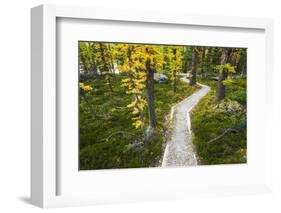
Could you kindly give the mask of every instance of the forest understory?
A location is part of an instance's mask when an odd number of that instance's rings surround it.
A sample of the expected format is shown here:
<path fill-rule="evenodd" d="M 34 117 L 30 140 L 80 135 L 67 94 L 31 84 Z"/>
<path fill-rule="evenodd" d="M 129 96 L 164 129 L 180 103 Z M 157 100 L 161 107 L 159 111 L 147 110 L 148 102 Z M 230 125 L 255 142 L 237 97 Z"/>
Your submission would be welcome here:
<path fill-rule="evenodd" d="M 246 79 L 231 79 L 229 83 L 225 82 L 228 86 L 226 92 L 226 98 L 218 104 L 215 100 L 217 82 L 210 80 L 201 80 L 201 82 L 211 87 L 211 91 L 204 97 L 202 99 L 194 110 L 193 110 L 191 118 L 193 135 L 193 141 L 199 161 L 201 165 L 225 164 L 246 163 L 247 157 L 247 145 L 246 141 L 247 135 L 246 112 L 247 107 L 246 104 Z"/>
<path fill-rule="evenodd" d="M 203 47 L 137 44 L 91 42 L 79 42 L 79 170 L 160 167 L 162 161 L 167 142 L 173 129 L 170 116 L 172 107 L 200 90 L 200 84 L 209 86 L 208 93 L 200 98 L 190 113 L 190 123 L 186 130 L 191 129 L 191 138 L 198 165 L 247 163 L 247 86 L 246 49 L 238 48 Z M 183 77 L 187 81 L 181 81 Z"/>
<path fill-rule="evenodd" d="M 141 129 L 136 129 L 131 123 L 130 108 L 124 107 L 131 103 L 132 97 L 125 93 L 125 89 L 119 86 L 123 76 L 118 76 L 112 81 L 113 85 L 114 93 L 110 92 L 105 81 L 99 80 L 87 81 L 87 85 L 94 85 L 93 89 L 96 95 L 94 96 L 88 96 L 88 101 L 95 104 L 95 111 L 96 115 L 94 119 L 81 97 L 80 120 L 80 136 L 80 169 L 85 170 L 91 169 L 112 168 L 127 168 L 150 167 L 154 167 L 159 165 L 163 154 L 163 145 L 165 141 L 166 132 L 168 132 L 170 111 L 172 106 L 198 90 L 200 87 L 196 85 L 192 87 L 185 83 L 178 80 L 178 89 L 176 94 L 171 90 L 172 86 L 171 83 L 165 84 L 155 84 L 155 102 L 157 122 L 157 126 L 152 137 L 147 143 L 142 144 L 143 137 L 143 133 Z M 147 110 L 143 113 L 148 114 Z"/>

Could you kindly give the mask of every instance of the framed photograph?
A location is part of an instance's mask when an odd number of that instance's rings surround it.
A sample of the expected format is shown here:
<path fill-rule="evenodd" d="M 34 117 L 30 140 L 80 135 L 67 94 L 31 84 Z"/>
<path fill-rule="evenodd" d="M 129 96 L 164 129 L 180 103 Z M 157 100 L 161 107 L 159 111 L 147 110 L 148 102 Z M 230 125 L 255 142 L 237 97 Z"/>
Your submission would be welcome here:
<path fill-rule="evenodd" d="M 265 19 L 158 13 L 63 6 L 43 5 L 31 9 L 32 73 L 32 126 L 31 195 L 32 203 L 41 207 L 69 206 L 124 202 L 137 202 L 149 200 L 162 200 L 204 196 L 238 195 L 270 192 L 270 182 L 271 174 L 269 169 L 268 151 L 271 141 L 266 129 L 270 128 L 272 100 L 270 92 L 273 86 L 270 82 L 273 77 L 273 22 L 269 19 Z"/>

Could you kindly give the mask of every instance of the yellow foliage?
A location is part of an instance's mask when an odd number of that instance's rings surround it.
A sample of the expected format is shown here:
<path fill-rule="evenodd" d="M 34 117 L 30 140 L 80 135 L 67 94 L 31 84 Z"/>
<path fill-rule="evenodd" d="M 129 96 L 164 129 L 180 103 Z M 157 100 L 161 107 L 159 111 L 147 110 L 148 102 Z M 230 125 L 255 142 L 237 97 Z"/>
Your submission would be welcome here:
<path fill-rule="evenodd" d="M 176 73 L 180 72 L 182 68 L 183 60 L 183 47 L 181 46 L 168 46 L 167 59 L 168 57 L 169 64 L 168 62 L 169 68 L 169 69 L 172 73 L 172 75 L 170 75 L 171 80 L 174 80 Z"/>
<path fill-rule="evenodd" d="M 137 129 L 143 126 L 143 123 L 139 120 L 138 120 L 132 124 L 135 126 L 136 130 Z"/>
<path fill-rule="evenodd" d="M 140 112 L 138 108 L 134 107 L 134 108 L 132 112 L 133 115 L 136 115 Z"/>
<path fill-rule="evenodd" d="M 156 45 L 134 44 L 123 44 L 120 43 L 116 44 L 112 44 L 110 45 L 113 57 L 118 60 L 118 68 L 120 72 L 126 76 L 121 82 L 121 86 L 126 88 L 126 94 L 131 94 L 134 96 L 134 100 L 126 106 L 131 109 L 132 117 L 134 121 L 133 125 L 137 128 L 144 127 L 144 119 L 142 115 L 143 111 L 147 105 L 146 101 L 143 97 L 144 90 L 146 86 L 147 76 L 147 70 L 146 68 L 147 62 L 149 59 L 151 68 L 157 71 L 158 70 L 162 69 L 163 63 L 163 52 L 160 45 Z M 100 46 L 100 45 L 96 47 L 101 49 L 106 49 L 106 46 Z M 101 59 L 103 56 L 101 54 L 97 56 Z M 105 53 L 107 51 L 102 51 Z"/>
<path fill-rule="evenodd" d="M 222 72 L 225 71 L 229 73 L 234 73 L 236 72 L 235 68 L 236 70 L 236 66 L 232 66 L 231 64 L 227 63 L 226 64 L 216 65 L 215 68 L 218 72 Z"/>
<path fill-rule="evenodd" d="M 86 92 L 92 91 L 94 89 L 89 85 L 85 85 L 84 83 L 80 83 L 79 85 L 80 89 L 81 89 Z"/>

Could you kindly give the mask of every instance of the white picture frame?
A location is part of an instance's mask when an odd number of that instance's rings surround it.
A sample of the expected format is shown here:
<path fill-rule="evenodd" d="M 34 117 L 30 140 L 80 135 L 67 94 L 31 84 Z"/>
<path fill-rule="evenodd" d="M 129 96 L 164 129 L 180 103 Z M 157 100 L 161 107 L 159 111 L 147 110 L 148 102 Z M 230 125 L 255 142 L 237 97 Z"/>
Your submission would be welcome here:
<path fill-rule="evenodd" d="M 129 202 L 137 202 L 145 200 L 161 200 L 214 195 L 224 195 L 262 193 L 270 191 L 270 182 L 271 174 L 269 169 L 268 171 L 270 161 L 266 161 L 268 154 L 264 156 L 265 165 L 256 174 L 264 173 L 264 178 L 260 179 L 252 185 L 247 182 L 233 185 L 225 184 L 207 187 L 200 187 L 198 183 L 194 183 L 194 187 L 186 186 L 179 188 L 171 185 L 161 190 L 156 188 L 139 194 L 138 190 L 124 191 L 121 196 L 119 191 L 114 191 L 110 192 L 105 190 L 105 194 L 87 195 L 58 195 L 57 191 L 58 187 L 58 178 L 59 168 L 57 164 L 58 155 L 56 142 L 57 138 L 56 121 L 57 123 L 57 89 L 58 83 L 56 75 L 57 65 L 57 56 L 56 52 L 57 46 L 56 38 L 57 20 L 59 18 L 74 19 L 101 20 L 142 23 L 151 23 L 161 25 L 190 25 L 194 26 L 226 28 L 231 31 L 231 29 L 251 29 L 264 31 L 265 52 L 264 55 L 264 73 L 267 79 L 264 79 L 266 87 L 262 90 L 265 95 L 265 100 L 270 108 L 272 105 L 272 98 L 270 91 L 273 86 L 271 82 L 273 78 L 273 21 L 270 19 L 264 19 L 233 17 L 224 17 L 182 14 L 176 14 L 156 13 L 144 11 L 119 11 L 108 9 L 67 6 L 42 5 L 31 9 L 31 40 L 32 44 L 31 49 L 32 62 L 31 79 L 32 84 L 31 93 L 32 100 L 31 107 L 31 199 L 33 204 L 44 208 L 95 204 L 104 203 Z M 265 149 L 270 145 L 269 137 L 266 130 L 263 134 L 265 140 L 261 146 Z M 270 129 L 270 120 L 273 116 L 270 112 L 265 115 L 264 120 L 266 127 Z M 160 172 L 158 169 L 149 169 L 149 173 Z M 147 172 L 146 168 L 137 171 L 138 174 Z M 174 174 L 182 174 L 177 170 L 173 170 Z M 128 172 L 133 174 L 137 170 L 133 170 Z M 228 166 L 227 171 L 233 170 Z M 168 170 L 163 173 L 164 177 Z M 181 172 L 185 169 L 181 167 Z M 109 174 L 114 176 L 114 172 Z M 174 178 L 172 174 L 169 178 Z"/>

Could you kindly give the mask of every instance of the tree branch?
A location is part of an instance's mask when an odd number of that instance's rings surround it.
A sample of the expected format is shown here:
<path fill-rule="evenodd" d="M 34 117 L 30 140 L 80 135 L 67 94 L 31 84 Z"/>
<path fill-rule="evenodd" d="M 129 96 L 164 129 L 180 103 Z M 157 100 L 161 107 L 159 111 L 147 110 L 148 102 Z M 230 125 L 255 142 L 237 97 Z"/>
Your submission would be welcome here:
<path fill-rule="evenodd" d="M 128 132 L 122 131 L 118 131 L 113 133 L 111 133 L 107 138 L 100 140 L 103 141 L 107 141 L 112 137 L 119 134 L 122 134 L 123 136 L 127 135 L 136 136 L 140 141 L 140 137 L 134 134 Z"/>
<path fill-rule="evenodd" d="M 223 138 L 226 134 L 230 132 L 235 133 L 239 132 L 238 131 L 238 129 L 231 127 L 232 128 L 228 128 L 221 133 L 221 134 L 207 142 L 210 143 L 216 141 L 221 138 Z"/>

